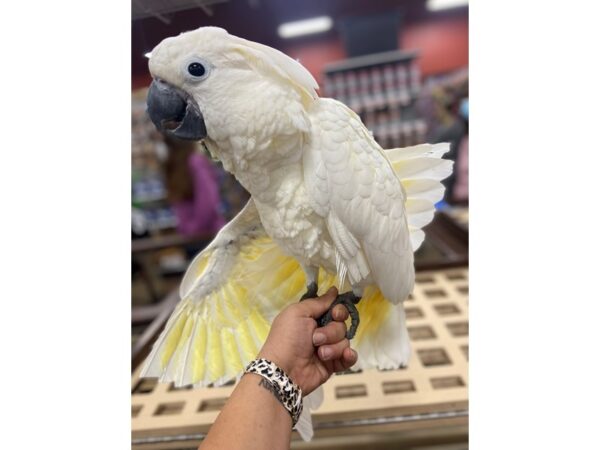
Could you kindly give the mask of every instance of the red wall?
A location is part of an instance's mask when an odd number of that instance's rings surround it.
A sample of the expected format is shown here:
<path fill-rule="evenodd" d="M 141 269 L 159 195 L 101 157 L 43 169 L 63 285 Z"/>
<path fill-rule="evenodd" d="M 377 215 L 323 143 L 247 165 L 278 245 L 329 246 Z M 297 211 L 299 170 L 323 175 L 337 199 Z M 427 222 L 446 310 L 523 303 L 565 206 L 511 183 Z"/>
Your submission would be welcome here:
<path fill-rule="evenodd" d="M 429 20 L 404 26 L 399 37 L 401 49 L 420 51 L 419 63 L 423 76 L 445 72 L 464 67 L 468 65 L 468 17 L 449 17 Z M 318 82 L 322 82 L 322 72 L 325 65 L 346 58 L 342 42 L 337 37 L 326 40 L 309 44 L 286 46 L 283 51 L 294 58 L 298 59 L 314 75 Z"/>
<path fill-rule="evenodd" d="M 296 60 L 297 58 L 313 75 L 320 84 L 322 83 L 322 74 L 324 66 L 333 62 L 342 60 L 346 58 L 345 51 L 342 44 L 338 38 L 329 38 L 331 39 L 306 44 L 286 47 L 281 50 Z"/>
<path fill-rule="evenodd" d="M 406 26 L 401 34 L 401 49 L 420 49 L 420 67 L 423 74 L 428 75 L 449 71 L 468 66 L 468 17 L 457 17 L 433 20 Z"/>

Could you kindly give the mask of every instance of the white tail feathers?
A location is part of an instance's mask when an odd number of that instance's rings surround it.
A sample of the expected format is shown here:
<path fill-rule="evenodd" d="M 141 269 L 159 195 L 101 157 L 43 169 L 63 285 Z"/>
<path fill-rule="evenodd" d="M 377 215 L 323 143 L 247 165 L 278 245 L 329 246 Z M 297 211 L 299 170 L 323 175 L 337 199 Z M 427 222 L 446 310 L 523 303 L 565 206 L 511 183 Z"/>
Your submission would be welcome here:
<path fill-rule="evenodd" d="M 323 402 L 324 398 L 323 388 L 321 386 L 303 399 L 303 411 L 295 427 L 296 430 L 304 441 L 310 441 L 314 434 L 314 432 L 312 424 L 311 411 L 319 408 Z"/>
<path fill-rule="evenodd" d="M 425 238 L 422 228 L 432 221 L 435 210 L 435 204 L 443 198 L 445 188 L 440 181 L 452 174 L 453 161 L 440 159 L 451 148 L 447 142 L 438 144 L 424 144 L 411 147 L 390 149 L 384 152 L 390 161 L 396 174 L 400 180 L 407 196 L 406 207 L 413 251 L 417 250 Z"/>
<path fill-rule="evenodd" d="M 373 368 L 384 369 L 395 369 L 401 366 L 406 366 L 410 357 L 410 341 L 407 330 L 404 307 L 402 303 L 394 305 L 384 299 L 384 303 L 380 303 L 376 308 L 384 308 L 381 319 L 376 325 L 370 323 L 361 316 L 361 326 L 377 328 L 374 333 L 366 333 L 359 327 L 357 335 L 361 339 L 352 344 L 358 353 L 358 361 L 352 370 Z"/>

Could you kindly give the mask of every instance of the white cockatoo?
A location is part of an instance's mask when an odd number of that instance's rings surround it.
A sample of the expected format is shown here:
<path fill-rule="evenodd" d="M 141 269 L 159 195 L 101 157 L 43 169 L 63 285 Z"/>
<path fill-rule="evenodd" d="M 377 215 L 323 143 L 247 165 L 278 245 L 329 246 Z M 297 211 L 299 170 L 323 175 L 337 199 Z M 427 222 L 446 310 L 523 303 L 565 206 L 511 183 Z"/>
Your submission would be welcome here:
<path fill-rule="evenodd" d="M 440 181 L 452 172 L 452 162 L 440 158 L 448 149 L 448 144 L 424 145 L 383 151 L 355 113 L 335 99 L 317 97 L 317 82 L 300 63 L 273 48 L 230 35 L 223 28 L 205 27 L 164 40 L 152 51 L 149 66 L 153 79 L 148 95 L 148 114 L 159 129 L 182 139 L 203 140 L 209 151 L 252 195 L 247 205 L 192 262 L 180 286 L 181 299 L 143 367 L 142 375 L 178 385 L 219 385 L 242 375 L 245 366 L 255 358 L 268 333 L 272 320 L 286 305 L 327 290 L 337 284 L 340 294 L 336 301 L 349 309 L 354 323 L 348 333 L 359 356 L 356 367 L 388 369 L 407 365 L 410 349 L 402 303 L 412 291 L 415 277 L 413 254 L 425 237 L 421 228 L 432 220 L 435 203 L 442 198 L 444 189 Z M 309 410 L 317 407 L 323 396 L 319 389 L 305 399 L 304 413 L 296 428 L 305 439 L 313 436 Z"/>

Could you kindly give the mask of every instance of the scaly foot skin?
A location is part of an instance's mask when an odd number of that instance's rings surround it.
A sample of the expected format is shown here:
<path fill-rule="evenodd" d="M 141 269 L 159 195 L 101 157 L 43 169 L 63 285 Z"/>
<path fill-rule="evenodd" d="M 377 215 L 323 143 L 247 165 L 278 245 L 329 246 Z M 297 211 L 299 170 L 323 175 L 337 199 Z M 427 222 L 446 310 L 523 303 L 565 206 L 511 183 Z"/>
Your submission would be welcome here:
<path fill-rule="evenodd" d="M 315 298 L 317 297 L 318 287 L 316 283 L 317 282 L 311 282 L 307 287 L 307 292 L 301 297 L 300 301 L 302 301 L 311 298 Z"/>
<path fill-rule="evenodd" d="M 346 337 L 349 340 L 353 338 L 357 330 L 360 321 L 358 311 L 355 305 L 360 301 L 361 297 L 358 297 L 351 291 L 339 295 L 331 305 L 327 312 L 317 320 L 318 326 L 321 327 L 326 325 L 332 321 L 332 309 L 338 304 L 342 304 L 347 308 L 352 321 L 351 328 L 347 330 Z"/>

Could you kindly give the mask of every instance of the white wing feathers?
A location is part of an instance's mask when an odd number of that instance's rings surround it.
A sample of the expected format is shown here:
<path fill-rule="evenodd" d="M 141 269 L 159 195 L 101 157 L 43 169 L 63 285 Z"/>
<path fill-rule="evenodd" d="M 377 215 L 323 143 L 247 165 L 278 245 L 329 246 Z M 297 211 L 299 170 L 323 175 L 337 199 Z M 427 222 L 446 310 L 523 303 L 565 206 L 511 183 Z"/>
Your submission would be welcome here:
<path fill-rule="evenodd" d="M 242 246 L 250 240 L 266 235 L 258 216 L 254 203 L 251 198 L 241 212 L 219 232 L 217 236 L 209 246 L 196 256 L 188 268 L 180 287 L 180 295 L 182 299 L 169 319 L 146 361 L 141 373 L 142 377 L 156 377 L 165 382 L 172 381 L 178 386 L 193 384 L 202 386 L 211 383 L 221 384 L 236 375 L 236 370 L 227 370 L 224 377 L 210 377 L 212 371 L 201 369 L 205 375 L 199 379 L 192 374 L 194 366 L 202 365 L 198 358 L 208 365 L 212 357 L 221 347 L 221 343 L 215 338 L 216 328 L 210 328 L 208 323 L 203 319 L 204 313 L 195 309 L 195 305 L 212 295 L 223 296 L 217 292 L 225 288 L 233 268 L 238 262 L 238 255 Z M 168 365 L 164 367 L 164 353 L 169 353 Z M 228 343 L 237 340 L 236 336 L 229 336 Z M 204 303 L 205 308 L 216 308 L 217 306 Z M 216 324 L 220 326 L 219 317 L 214 317 Z M 229 329 L 223 332 L 232 334 Z M 220 376 L 224 374 L 215 370 Z M 187 338 L 179 337 L 187 334 Z"/>
<path fill-rule="evenodd" d="M 304 172 L 307 189 L 315 203 L 315 210 L 327 219 L 328 229 L 341 260 L 347 268 L 349 280 L 352 284 L 376 283 L 386 298 L 394 303 L 404 300 L 412 290 L 414 279 L 413 255 L 404 205 L 406 198 L 401 184 L 384 152 L 374 140 L 356 115 L 343 104 L 331 99 L 319 99 L 309 111 L 312 123 L 312 135 L 304 154 Z M 426 219 L 421 217 L 419 223 Z"/>

